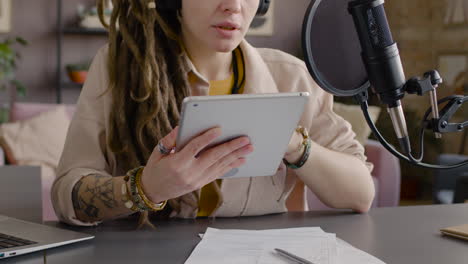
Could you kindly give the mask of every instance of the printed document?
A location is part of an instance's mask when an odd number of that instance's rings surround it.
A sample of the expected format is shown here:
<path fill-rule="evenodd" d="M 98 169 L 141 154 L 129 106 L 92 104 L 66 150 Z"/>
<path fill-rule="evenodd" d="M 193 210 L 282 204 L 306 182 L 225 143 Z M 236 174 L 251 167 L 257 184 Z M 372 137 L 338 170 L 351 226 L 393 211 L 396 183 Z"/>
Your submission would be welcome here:
<path fill-rule="evenodd" d="M 220 263 L 237 264 L 241 263 L 246 264 L 291 264 L 292 262 L 275 252 L 274 248 L 279 248 L 287 251 L 295 255 L 308 260 L 315 264 L 385 264 L 382 261 L 352 246 L 343 240 L 336 238 L 335 234 L 327 233 L 318 227 L 306 227 L 304 228 L 295 228 L 264 230 L 234 230 L 230 229 L 226 230 L 212 228 L 208 228 L 201 241 L 194 250 L 185 264 L 218 264 Z"/>

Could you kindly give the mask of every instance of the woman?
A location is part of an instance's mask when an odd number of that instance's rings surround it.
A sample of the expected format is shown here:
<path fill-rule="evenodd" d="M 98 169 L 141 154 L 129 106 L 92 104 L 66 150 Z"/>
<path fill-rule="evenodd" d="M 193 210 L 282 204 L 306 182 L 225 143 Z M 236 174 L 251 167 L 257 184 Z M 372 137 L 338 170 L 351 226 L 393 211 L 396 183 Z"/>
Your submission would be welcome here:
<path fill-rule="evenodd" d="M 280 51 L 254 48 L 243 39 L 257 11 L 259 0 L 126 0 L 113 0 L 114 7 L 109 27 L 110 35 L 109 44 L 100 50 L 96 56 L 77 105 L 77 110 L 73 118 L 52 191 L 52 197 L 57 215 L 61 220 L 74 225 L 94 225 L 103 221 L 140 212 L 140 224 L 146 221 L 151 210 L 168 213 L 170 217 L 182 217 L 260 215 L 287 211 L 286 202 L 295 185 L 302 181 L 327 205 L 337 208 L 350 208 L 359 212 L 367 212 L 374 197 L 374 187 L 370 176 L 371 164 L 366 164 L 363 147 L 355 140 L 349 124 L 332 112 L 332 97 L 318 87 L 310 77 L 303 62 Z M 224 173 L 243 164 L 246 156 L 254 150 L 246 137 L 238 138 L 213 148 L 196 157 L 197 153 L 220 135 L 222 128 L 213 128 L 195 138 L 180 152 L 170 152 L 174 146 L 181 103 L 185 96 L 242 93 L 300 92 L 309 92 L 311 97 L 300 123 L 305 129 L 294 133 L 284 158 L 291 169 L 282 164 L 275 176 L 217 180 Z M 310 131 L 310 141 L 305 136 L 306 130 Z"/>

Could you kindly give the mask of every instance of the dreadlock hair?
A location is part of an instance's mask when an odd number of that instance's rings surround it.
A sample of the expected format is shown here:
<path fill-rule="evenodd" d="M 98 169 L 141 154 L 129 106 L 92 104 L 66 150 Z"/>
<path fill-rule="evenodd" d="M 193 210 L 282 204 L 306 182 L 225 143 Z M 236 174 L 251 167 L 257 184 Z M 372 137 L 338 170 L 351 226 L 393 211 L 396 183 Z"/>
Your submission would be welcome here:
<path fill-rule="evenodd" d="M 184 55 L 183 45 L 180 36 L 181 26 L 177 16 L 177 11 L 161 10 L 158 6 L 157 0 L 112 0 L 113 8 L 109 25 L 105 21 L 103 12 L 106 0 L 97 0 L 98 13 L 101 21 L 109 32 L 109 43 L 108 66 L 110 85 L 107 90 L 111 92 L 112 100 L 109 122 L 109 132 L 107 136 L 107 143 L 111 150 L 116 156 L 119 167 L 128 170 L 145 164 L 158 141 L 170 132 L 178 123 L 180 116 L 180 106 L 183 99 L 191 94 L 187 78 L 189 67 Z M 148 212 L 140 215 L 139 227 L 148 221 Z"/>

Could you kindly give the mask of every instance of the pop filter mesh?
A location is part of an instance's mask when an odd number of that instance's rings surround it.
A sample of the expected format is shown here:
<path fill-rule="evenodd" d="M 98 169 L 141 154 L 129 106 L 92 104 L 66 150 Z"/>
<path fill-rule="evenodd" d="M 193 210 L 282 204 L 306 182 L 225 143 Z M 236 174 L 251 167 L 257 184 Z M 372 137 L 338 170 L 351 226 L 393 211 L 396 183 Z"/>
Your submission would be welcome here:
<path fill-rule="evenodd" d="M 303 46 L 305 61 L 312 76 L 319 85 L 329 92 L 338 96 L 352 96 L 368 88 L 369 86 L 367 75 L 361 56 L 361 47 L 352 17 L 348 12 L 348 4 L 349 0 L 313 0 L 310 4 L 309 8 L 305 15 L 303 29 Z"/>

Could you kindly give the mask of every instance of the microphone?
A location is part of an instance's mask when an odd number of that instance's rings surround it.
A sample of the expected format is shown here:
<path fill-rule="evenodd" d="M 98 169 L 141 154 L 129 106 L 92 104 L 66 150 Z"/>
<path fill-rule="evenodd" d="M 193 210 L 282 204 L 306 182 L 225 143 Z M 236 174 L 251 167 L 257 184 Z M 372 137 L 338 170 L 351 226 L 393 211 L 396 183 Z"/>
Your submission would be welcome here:
<path fill-rule="evenodd" d="M 457 164 L 447 165 L 435 165 L 422 162 L 424 130 L 431 129 L 436 133 L 444 133 L 461 131 L 468 126 L 468 121 L 461 123 L 448 123 L 450 119 L 463 103 L 468 102 L 468 96 L 450 96 L 437 101 L 436 88 L 443 81 L 438 72 L 434 70 L 426 72 L 423 79 L 415 77 L 406 80 L 397 45 L 393 39 L 388 23 L 383 5 L 385 0 L 310 0 L 303 22 L 302 33 L 302 44 L 305 63 L 312 77 L 322 89 L 336 96 L 344 97 L 353 96 L 360 105 L 367 123 L 376 137 L 387 150 L 395 156 L 414 165 L 426 168 L 437 169 L 453 169 L 468 165 L 468 160 Z M 408 132 L 401 102 L 405 93 L 422 95 L 430 92 L 432 106 L 425 114 L 420 130 L 419 158 L 412 157 Z M 401 153 L 388 143 L 376 127 L 369 114 L 367 92 L 370 86 L 387 107 L 399 142 L 406 155 Z M 447 103 L 440 112 L 440 117 L 437 105 Z M 427 119 L 432 112 L 433 119 Z"/>
<path fill-rule="evenodd" d="M 403 111 L 401 100 L 404 96 L 404 88 L 406 80 L 401 61 L 397 44 L 393 39 L 389 26 L 384 7 L 384 0 L 356 0 L 348 3 L 348 11 L 352 16 L 361 46 L 362 51 L 361 56 L 365 66 L 372 89 L 378 96 L 381 102 L 387 105 L 387 110 L 391 118 L 396 135 L 404 151 L 409 154 L 411 151 L 405 117 Z"/>

